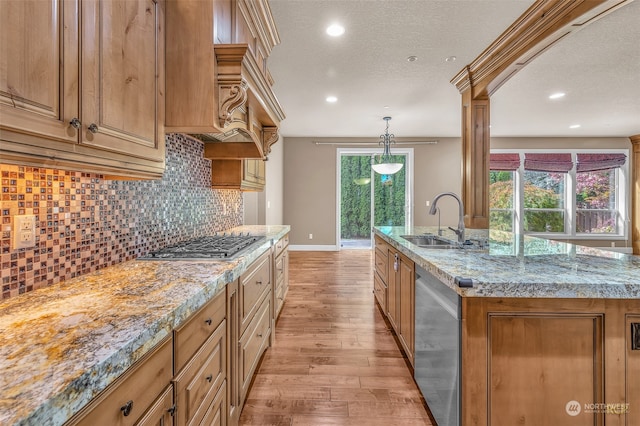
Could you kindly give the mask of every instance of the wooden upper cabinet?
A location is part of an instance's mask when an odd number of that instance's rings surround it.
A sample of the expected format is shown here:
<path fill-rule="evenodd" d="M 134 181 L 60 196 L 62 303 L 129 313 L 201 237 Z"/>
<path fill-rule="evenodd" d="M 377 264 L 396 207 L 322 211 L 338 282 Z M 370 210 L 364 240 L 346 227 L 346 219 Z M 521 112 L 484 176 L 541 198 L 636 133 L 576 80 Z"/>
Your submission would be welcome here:
<path fill-rule="evenodd" d="M 43 138 L 77 144 L 78 138 L 77 132 L 69 126 L 69 120 L 79 116 L 78 90 L 79 46 L 71 41 L 78 40 L 79 18 L 75 12 L 78 7 L 78 1 L 57 1 L 43 2 L 39 0 L 2 0 L 0 4 L 0 43 L 2 60 L 0 64 L 0 136 L 3 141 L 19 135 L 26 139 Z"/>
<path fill-rule="evenodd" d="M 111 1 L 79 0 L 56 0 L 45 2 L 38 0 L 8 0 L 0 2 L 0 43 L 3 57 L 12 59 L 0 64 L 0 162 L 16 164 L 65 168 L 127 177 L 159 177 L 164 170 L 164 16 L 162 0 Z"/>
<path fill-rule="evenodd" d="M 266 67 L 267 58 L 273 47 L 280 42 L 267 0 L 174 0 L 167 3 L 167 68 L 166 123 L 167 131 L 191 134 L 206 143 L 205 158 L 230 160 L 248 158 L 265 159 L 269 153 L 271 145 L 278 140 L 278 128 L 285 115 L 272 89 L 273 82 Z"/>
<path fill-rule="evenodd" d="M 161 161 L 164 157 L 164 150 L 160 149 L 164 142 L 163 111 L 158 105 L 164 105 L 163 92 L 162 44 L 164 40 L 163 27 L 163 12 L 155 0 L 117 1 L 104 0 L 99 2 L 87 1 L 82 3 L 82 92 L 81 100 L 83 128 L 82 143 L 103 149 Z"/>

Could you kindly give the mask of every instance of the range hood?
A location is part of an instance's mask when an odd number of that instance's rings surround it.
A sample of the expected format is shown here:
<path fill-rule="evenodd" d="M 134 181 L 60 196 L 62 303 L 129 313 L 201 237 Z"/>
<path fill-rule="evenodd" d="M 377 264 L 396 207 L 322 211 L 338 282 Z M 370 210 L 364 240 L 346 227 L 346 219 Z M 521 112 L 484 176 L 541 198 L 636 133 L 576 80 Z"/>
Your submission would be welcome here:
<path fill-rule="evenodd" d="M 246 43 L 236 44 L 215 44 L 214 49 L 217 65 L 216 70 L 217 106 L 218 112 L 216 125 L 221 132 L 191 133 L 191 135 L 205 142 L 205 157 L 213 159 L 266 158 L 273 144 L 278 140 L 278 126 L 285 117 L 283 110 L 271 88 L 271 83 L 265 76 Z"/>

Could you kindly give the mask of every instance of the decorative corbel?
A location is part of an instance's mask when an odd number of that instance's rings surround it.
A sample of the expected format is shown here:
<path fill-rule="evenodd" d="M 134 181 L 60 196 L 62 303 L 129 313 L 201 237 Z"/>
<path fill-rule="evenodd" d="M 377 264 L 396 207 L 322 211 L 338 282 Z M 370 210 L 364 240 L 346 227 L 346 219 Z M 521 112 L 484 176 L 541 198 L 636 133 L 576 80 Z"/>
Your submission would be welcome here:
<path fill-rule="evenodd" d="M 229 84 L 223 83 L 219 84 L 219 123 L 222 128 L 231 123 L 233 112 L 239 107 L 244 105 L 247 100 L 247 82 L 242 78 L 239 84 Z"/>
<path fill-rule="evenodd" d="M 263 129 L 263 150 L 265 158 L 271 151 L 271 146 L 277 142 L 279 137 L 278 127 L 272 126 L 264 126 Z"/>

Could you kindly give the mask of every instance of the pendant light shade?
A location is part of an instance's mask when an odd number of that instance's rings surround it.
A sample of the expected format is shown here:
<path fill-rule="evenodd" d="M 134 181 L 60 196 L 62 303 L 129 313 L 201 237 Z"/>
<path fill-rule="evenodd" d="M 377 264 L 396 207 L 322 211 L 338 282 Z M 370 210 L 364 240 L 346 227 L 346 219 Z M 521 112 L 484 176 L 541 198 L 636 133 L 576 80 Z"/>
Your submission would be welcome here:
<path fill-rule="evenodd" d="M 382 118 L 386 121 L 386 126 L 385 133 L 380 136 L 379 144 L 383 145 L 383 154 L 381 155 L 373 156 L 371 162 L 372 169 L 378 174 L 387 175 L 394 174 L 401 170 L 403 166 L 403 164 L 394 161 L 391 156 L 390 149 L 390 145 L 395 143 L 394 135 L 388 133 L 389 125 L 389 121 L 392 117 L 386 117 Z"/>

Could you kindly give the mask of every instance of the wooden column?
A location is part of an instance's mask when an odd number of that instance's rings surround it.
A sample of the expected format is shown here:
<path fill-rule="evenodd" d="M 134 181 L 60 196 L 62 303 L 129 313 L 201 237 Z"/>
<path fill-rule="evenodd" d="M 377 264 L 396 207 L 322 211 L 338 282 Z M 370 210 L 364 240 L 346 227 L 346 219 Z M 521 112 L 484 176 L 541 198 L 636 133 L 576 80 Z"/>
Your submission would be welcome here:
<path fill-rule="evenodd" d="M 486 96 L 480 96 L 475 99 L 472 95 L 473 89 L 470 87 L 462 93 L 462 189 L 461 194 L 465 209 L 465 226 L 474 229 L 489 229 L 489 168 L 490 134 L 489 130 L 490 122 L 490 99 Z"/>
<path fill-rule="evenodd" d="M 511 77 L 542 52 L 573 32 L 578 31 L 614 10 L 633 0 L 538 0 L 528 9 L 487 48 L 479 56 L 456 75 L 451 81 L 458 89 L 462 96 L 462 188 L 461 192 L 465 210 L 465 226 L 477 229 L 489 227 L 489 163 L 488 158 L 490 150 L 489 114 L 490 96 L 497 90 Z M 636 202 L 636 223 L 640 222 L 637 217 L 639 208 Z"/>
<path fill-rule="evenodd" d="M 632 168 L 631 179 L 632 204 L 631 219 L 631 228 L 632 232 L 631 236 L 632 240 L 633 254 L 640 255 L 640 134 L 629 137 L 632 144 L 632 155 L 631 164 Z"/>

